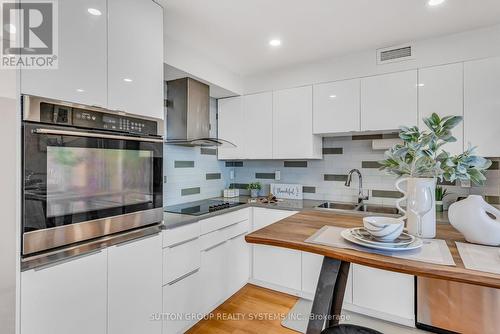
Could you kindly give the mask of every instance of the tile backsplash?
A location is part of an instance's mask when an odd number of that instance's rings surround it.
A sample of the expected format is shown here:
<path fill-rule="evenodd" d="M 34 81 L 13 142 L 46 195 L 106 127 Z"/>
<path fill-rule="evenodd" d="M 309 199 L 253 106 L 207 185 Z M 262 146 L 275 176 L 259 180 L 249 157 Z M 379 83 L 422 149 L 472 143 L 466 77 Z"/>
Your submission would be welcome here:
<path fill-rule="evenodd" d="M 270 183 L 298 183 L 303 185 L 304 198 L 311 199 L 352 202 L 357 200 L 358 190 L 358 176 L 354 174 L 350 188 L 345 186 L 348 172 L 354 168 L 359 169 L 363 176 L 363 188 L 370 198 L 368 203 L 394 206 L 396 200 L 402 196 L 394 187 L 395 177 L 378 170 L 378 162 L 384 158 L 384 150 L 372 150 L 372 140 L 376 138 L 369 136 L 323 138 L 323 160 L 292 161 L 274 160 L 226 162 L 225 166 L 235 172 L 235 179 L 231 181 L 233 187 L 244 189 L 248 183 L 258 181 L 264 186 L 261 195 L 267 195 Z M 494 162 L 491 168 L 487 172 L 487 182 L 485 186 L 475 186 L 467 188 L 452 184 L 444 185 L 450 194 L 445 201 L 445 207 L 459 196 L 466 196 L 470 194 L 477 194 L 484 195 L 489 202 L 493 204 L 500 202 L 500 173 L 498 165 L 499 158 L 493 158 Z M 274 178 L 276 171 L 280 171 L 281 178 L 276 182 Z M 389 138 L 394 136 L 384 134 L 384 138 Z"/>

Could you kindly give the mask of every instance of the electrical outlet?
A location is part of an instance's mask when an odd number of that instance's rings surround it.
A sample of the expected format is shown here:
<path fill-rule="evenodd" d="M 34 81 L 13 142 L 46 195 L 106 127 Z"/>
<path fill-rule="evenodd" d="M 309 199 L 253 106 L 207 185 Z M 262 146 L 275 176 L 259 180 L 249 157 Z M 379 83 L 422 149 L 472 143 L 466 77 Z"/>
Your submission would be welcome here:
<path fill-rule="evenodd" d="M 275 173 L 275 180 L 279 181 L 281 178 L 281 172 L 278 170 L 276 170 Z"/>
<path fill-rule="evenodd" d="M 460 183 L 461 187 L 468 188 L 472 187 L 471 186 L 471 181 L 469 180 L 465 181 L 464 180 L 460 181 Z"/>

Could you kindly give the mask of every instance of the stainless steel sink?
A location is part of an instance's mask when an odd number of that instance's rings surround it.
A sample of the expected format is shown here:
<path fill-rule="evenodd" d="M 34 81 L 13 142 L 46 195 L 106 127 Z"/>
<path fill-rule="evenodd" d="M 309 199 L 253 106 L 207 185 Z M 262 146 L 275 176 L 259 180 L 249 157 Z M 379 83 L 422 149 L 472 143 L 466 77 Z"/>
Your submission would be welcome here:
<path fill-rule="evenodd" d="M 375 214 L 389 215 L 393 216 L 400 215 L 398 209 L 393 207 L 389 207 L 381 206 L 366 204 L 344 203 L 332 202 L 326 202 L 316 207 L 316 209 L 337 211 L 346 212 L 357 214 Z"/>

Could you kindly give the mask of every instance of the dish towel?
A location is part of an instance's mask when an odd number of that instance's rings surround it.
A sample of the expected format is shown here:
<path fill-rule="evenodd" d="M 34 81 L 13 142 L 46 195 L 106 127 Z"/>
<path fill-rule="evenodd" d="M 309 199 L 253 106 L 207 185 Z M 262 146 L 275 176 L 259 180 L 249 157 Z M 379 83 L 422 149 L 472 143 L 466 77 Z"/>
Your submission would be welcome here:
<path fill-rule="evenodd" d="M 383 251 L 357 245 L 345 240 L 341 235 L 341 233 L 345 228 L 330 226 L 324 226 L 304 242 L 340 248 L 352 249 L 365 252 L 405 259 L 443 265 L 455 266 L 455 263 L 445 240 L 437 239 L 423 239 L 423 246 L 419 249 L 403 251 Z"/>
<path fill-rule="evenodd" d="M 500 274 L 500 247 L 495 247 L 485 246 L 467 243 L 460 242 L 456 242 L 457 249 L 464 264 L 465 268 L 479 271 Z"/>

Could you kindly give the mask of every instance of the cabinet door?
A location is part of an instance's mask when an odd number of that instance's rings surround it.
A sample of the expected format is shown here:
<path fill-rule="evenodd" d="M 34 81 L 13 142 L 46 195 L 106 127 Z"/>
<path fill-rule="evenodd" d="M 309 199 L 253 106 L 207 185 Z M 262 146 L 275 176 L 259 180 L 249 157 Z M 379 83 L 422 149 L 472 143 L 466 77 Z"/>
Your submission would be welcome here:
<path fill-rule="evenodd" d="M 273 100 L 271 91 L 259 94 L 249 95 L 243 97 L 243 116 L 244 120 L 240 129 L 245 131 L 245 138 L 250 139 L 246 141 L 245 159 L 272 159 L 273 141 L 273 123 L 272 116 L 273 108 L 272 103 Z"/>
<path fill-rule="evenodd" d="M 428 130 L 422 119 L 432 115 L 432 113 L 436 113 L 441 117 L 453 115 L 459 116 L 463 116 L 463 63 L 420 69 L 419 72 L 418 97 L 419 104 L 419 128 Z M 452 132 L 457 139 L 456 142 L 446 144 L 443 148 L 453 154 L 458 154 L 463 152 L 463 123 L 460 123 Z"/>
<path fill-rule="evenodd" d="M 322 157 L 321 154 L 322 142 L 320 136 L 313 136 L 312 95 L 312 86 L 275 91 L 273 94 L 273 159 L 318 159 Z"/>
<path fill-rule="evenodd" d="M 245 240 L 245 234 L 243 234 L 228 240 L 227 245 L 227 280 L 228 278 L 227 287 L 227 292 L 226 296 L 229 297 L 246 285 L 250 276 L 250 245 Z"/>
<path fill-rule="evenodd" d="M 464 63 L 464 99 L 465 103 L 464 114 L 464 127 L 465 143 L 467 147 L 470 144 L 478 147 L 476 153 L 483 156 L 492 157 L 500 156 L 500 147 L 498 144 L 498 136 L 500 132 L 500 96 L 499 92 L 500 82 L 500 58 L 492 58 L 488 59 L 468 62 Z"/>
<path fill-rule="evenodd" d="M 202 313 L 209 313 L 224 299 L 226 292 L 227 278 L 226 274 L 227 270 L 225 266 L 226 262 L 225 258 L 227 253 L 226 242 L 222 242 L 211 247 L 201 252 L 201 263 L 200 274 L 201 282 L 203 282 L 203 290 L 200 296 Z"/>
<path fill-rule="evenodd" d="M 313 298 L 316 290 L 323 261 L 324 257 L 316 254 L 306 252 L 302 252 L 302 291 L 305 295 L 307 297 Z M 349 275 L 345 292 L 344 299 L 344 303 L 352 303 L 352 265 L 349 271 Z"/>
<path fill-rule="evenodd" d="M 361 80 L 361 130 L 366 131 L 395 130 L 402 126 L 410 126 L 417 125 L 417 71 L 413 70 L 363 78 Z"/>
<path fill-rule="evenodd" d="M 158 234 L 143 239 L 126 243 L 108 248 L 108 334 L 133 334 L 137 333 L 148 334 L 161 334 L 161 321 L 151 321 L 152 315 L 162 312 L 162 237 Z"/>
<path fill-rule="evenodd" d="M 223 160 L 226 159 L 243 159 L 245 154 L 245 146 L 246 142 L 244 126 L 242 97 L 232 97 L 234 98 L 218 99 L 218 138 L 228 141 L 235 145 L 237 147 L 227 147 L 223 146 L 218 149 L 218 158 Z"/>
<path fill-rule="evenodd" d="M 82 256 L 62 263 L 47 267 L 28 271 L 21 273 L 21 334 L 86 334 L 90 333 L 97 334 L 106 334 L 106 319 L 107 259 L 106 249 L 101 252 Z"/>
<path fill-rule="evenodd" d="M 313 88 L 314 97 L 313 106 L 313 134 L 325 134 L 342 133 L 356 131 L 360 131 L 360 79 L 341 81 L 316 85 Z"/>
<path fill-rule="evenodd" d="M 301 291 L 301 252 L 299 251 L 276 247 L 260 245 L 253 245 L 253 279 L 281 287 L 297 291 Z"/>
<path fill-rule="evenodd" d="M 253 222 L 252 230 L 257 230 L 283 219 L 298 213 L 297 211 L 277 210 L 273 209 L 259 208 L 253 208 L 253 217 L 252 224 Z"/>
<path fill-rule="evenodd" d="M 386 320 L 394 321 L 398 319 L 406 319 L 413 320 L 415 312 L 414 307 L 414 276 L 386 271 L 353 264 L 353 304 L 374 311 L 371 315 L 379 317 Z"/>
<path fill-rule="evenodd" d="M 163 334 L 172 334 L 183 333 L 197 322 L 196 314 L 203 311 L 200 308 L 200 303 L 201 283 L 199 270 L 195 270 L 176 281 L 171 282 L 163 287 L 163 312 L 166 318 L 163 321 Z"/>
<path fill-rule="evenodd" d="M 107 103 L 106 72 L 107 54 L 106 23 L 107 11 L 106 0 L 58 0 L 59 34 L 58 46 L 59 50 L 58 69 L 36 70 L 21 70 L 21 93 L 72 102 L 105 107 Z M 97 9 L 102 15 L 93 15 L 88 12 L 89 8 Z M 22 2 L 32 2 L 26 0 Z"/>
<path fill-rule="evenodd" d="M 163 9 L 151 0 L 108 0 L 108 87 L 109 108 L 135 114 L 163 119 Z"/>

